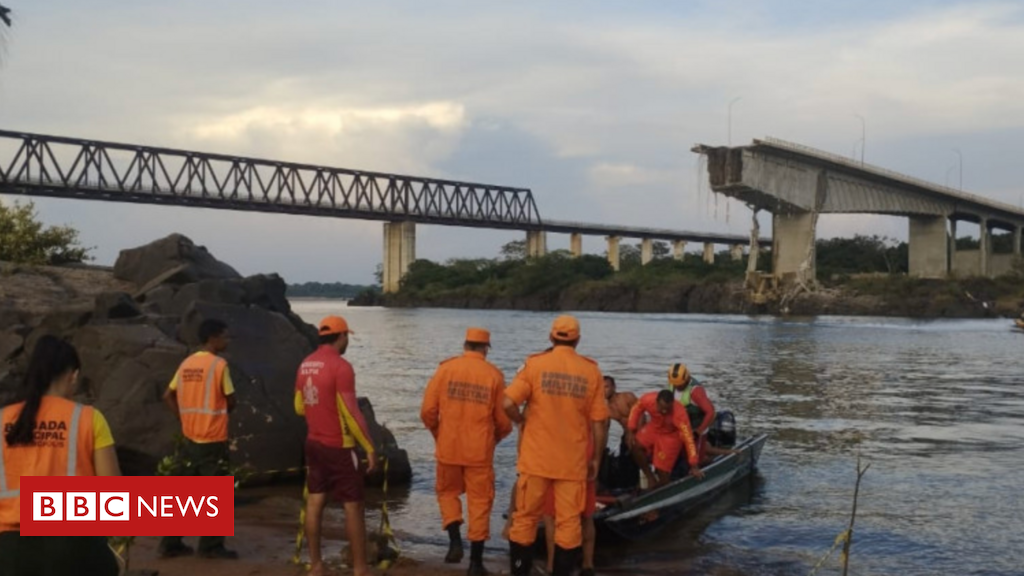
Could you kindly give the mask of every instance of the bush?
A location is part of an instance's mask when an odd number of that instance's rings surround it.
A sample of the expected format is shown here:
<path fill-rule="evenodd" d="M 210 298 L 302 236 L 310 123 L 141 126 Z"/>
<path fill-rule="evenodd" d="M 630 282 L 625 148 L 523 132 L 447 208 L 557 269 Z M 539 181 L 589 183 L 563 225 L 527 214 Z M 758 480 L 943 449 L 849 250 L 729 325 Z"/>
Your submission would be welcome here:
<path fill-rule="evenodd" d="M 91 249 L 82 247 L 79 243 L 77 230 L 68 226 L 53 226 L 44 228 L 42 223 L 38 221 L 34 205 L 30 202 L 24 205 L 16 202 L 13 207 L 9 207 L 0 202 L 0 261 L 5 261 L 22 264 L 43 265 L 57 265 L 69 263 L 77 263 L 92 259 L 88 254 Z"/>

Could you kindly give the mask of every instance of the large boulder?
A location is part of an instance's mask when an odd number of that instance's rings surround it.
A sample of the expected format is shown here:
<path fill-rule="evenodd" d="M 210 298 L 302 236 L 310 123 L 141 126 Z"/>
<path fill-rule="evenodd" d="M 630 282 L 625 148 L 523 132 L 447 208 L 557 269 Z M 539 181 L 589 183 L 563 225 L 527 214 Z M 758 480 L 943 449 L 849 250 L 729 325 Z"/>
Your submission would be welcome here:
<path fill-rule="evenodd" d="M 123 251 L 113 271 L 125 286 L 98 294 L 91 305 L 53 311 L 25 325 L 0 332 L 0 405 L 17 398 L 29 351 L 44 333 L 69 338 L 79 351 L 83 365 L 79 400 L 94 405 L 105 414 L 114 435 L 122 471 L 129 475 L 153 475 L 160 459 L 173 453 L 180 430 L 179 420 L 163 405 L 162 396 L 182 360 L 198 348 L 198 326 L 211 317 L 228 323 L 231 342 L 225 356 L 237 394 L 237 406 L 230 416 L 231 463 L 255 474 L 254 479 L 275 477 L 279 471 L 301 471 L 306 421 L 293 413 L 295 375 L 300 362 L 316 348 L 317 331 L 292 312 L 285 294 L 285 281 L 275 274 L 243 277 L 183 236 L 173 235 L 143 247 Z M 389 481 L 407 483 L 412 474 L 406 453 L 399 449 L 391 432 L 377 423 L 368 401 L 359 399 L 378 451 L 389 458 Z M 379 484 L 383 478 L 379 473 L 367 481 Z"/>
<path fill-rule="evenodd" d="M 241 278 L 240 274 L 230 266 L 216 259 L 203 246 L 197 246 L 188 238 L 179 234 L 173 234 L 141 247 L 121 251 L 114 267 L 114 275 L 117 279 L 132 282 L 141 289 L 155 280 L 161 280 L 160 283 L 183 284 L 209 279 Z"/>

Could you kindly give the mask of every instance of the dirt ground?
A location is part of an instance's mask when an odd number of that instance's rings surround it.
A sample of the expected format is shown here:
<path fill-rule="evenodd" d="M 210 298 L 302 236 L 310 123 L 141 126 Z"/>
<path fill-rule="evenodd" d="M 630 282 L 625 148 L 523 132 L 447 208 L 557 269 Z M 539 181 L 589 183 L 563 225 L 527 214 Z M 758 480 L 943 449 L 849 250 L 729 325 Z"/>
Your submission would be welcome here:
<path fill-rule="evenodd" d="M 235 536 L 227 538 L 227 547 L 240 553 L 240 560 L 208 560 L 195 557 L 186 557 L 164 560 L 157 558 L 158 537 L 137 537 L 130 551 L 129 564 L 130 573 L 134 575 L 152 575 L 155 570 L 160 576 L 191 576 L 212 575 L 235 576 L 301 576 L 306 569 L 293 563 L 298 521 L 295 500 L 269 495 L 249 504 L 235 506 Z M 445 565 L 440 556 L 418 549 L 414 551 L 404 550 L 397 562 L 386 572 L 375 570 L 374 574 L 441 576 L 464 575 L 468 565 L 466 560 L 457 565 Z M 323 552 L 332 573 L 337 575 L 352 574 L 351 569 L 341 567 L 341 560 L 346 544 L 344 540 L 344 527 L 338 518 L 325 518 Z M 507 552 L 487 549 L 486 554 L 487 569 L 495 575 L 508 573 Z M 197 538 L 184 538 L 188 545 L 195 547 Z M 304 562 L 308 557 L 308 549 L 304 544 L 301 553 Z M 403 533 L 396 536 L 402 546 Z"/>

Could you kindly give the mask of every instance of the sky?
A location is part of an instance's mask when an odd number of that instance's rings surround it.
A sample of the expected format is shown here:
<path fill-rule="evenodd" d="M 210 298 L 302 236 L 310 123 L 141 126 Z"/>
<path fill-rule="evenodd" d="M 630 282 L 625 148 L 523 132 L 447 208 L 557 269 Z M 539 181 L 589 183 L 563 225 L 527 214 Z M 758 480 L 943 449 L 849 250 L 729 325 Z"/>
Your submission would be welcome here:
<path fill-rule="evenodd" d="M 1024 2 L 876 1 L 502 2 L 406 1 L 382 2 L 308 1 L 3 0 L 13 10 L 14 26 L 0 33 L 0 128 L 531 188 L 543 218 L 747 234 L 751 213 L 739 204 L 709 195 L 693 144 L 739 144 L 770 135 L 848 156 L 860 156 L 863 117 L 865 161 L 941 184 L 959 185 L 961 150 L 963 190 L 1018 205 L 1024 201 L 1020 174 L 1024 128 Z M 383 251 L 382 223 L 377 222 L 37 198 L 36 205 L 45 223 L 75 225 L 100 264 L 113 264 L 119 251 L 180 231 L 244 273 L 277 272 L 290 281 L 370 283 Z M 418 225 L 416 252 L 420 258 L 489 257 L 523 233 Z M 907 221 L 894 216 L 822 216 L 818 237 L 874 233 L 906 239 Z M 548 249 L 568 248 L 569 236 L 550 235 Z M 601 254 L 604 239 L 585 238 L 584 250 Z"/>

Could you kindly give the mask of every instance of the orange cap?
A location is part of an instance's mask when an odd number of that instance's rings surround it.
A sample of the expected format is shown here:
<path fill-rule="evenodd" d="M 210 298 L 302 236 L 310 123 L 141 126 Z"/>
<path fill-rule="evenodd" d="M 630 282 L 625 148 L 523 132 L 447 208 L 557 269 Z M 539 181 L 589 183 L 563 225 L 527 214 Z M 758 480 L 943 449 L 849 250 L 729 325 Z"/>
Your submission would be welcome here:
<path fill-rule="evenodd" d="M 552 326 L 550 335 L 557 340 L 573 341 L 580 337 L 580 327 L 578 322 L 573 316 L 567 315 L 562 315 L 555 319 Z"/>
<path fill-rule="evenodd" d="M 490 345 L 490 334 L 488 330 L 481 328 L 472 327 L 467 329 L 465 339 L 466 342 L 485 344 Z"/>
<path fill-rule="evenodd" d="M 319 336 L 329 335 L 347 333 L 355 333 L 349 328 L 345 319 L 339 316 L 328 316 L 321 320 L 319 327 Z"/>

